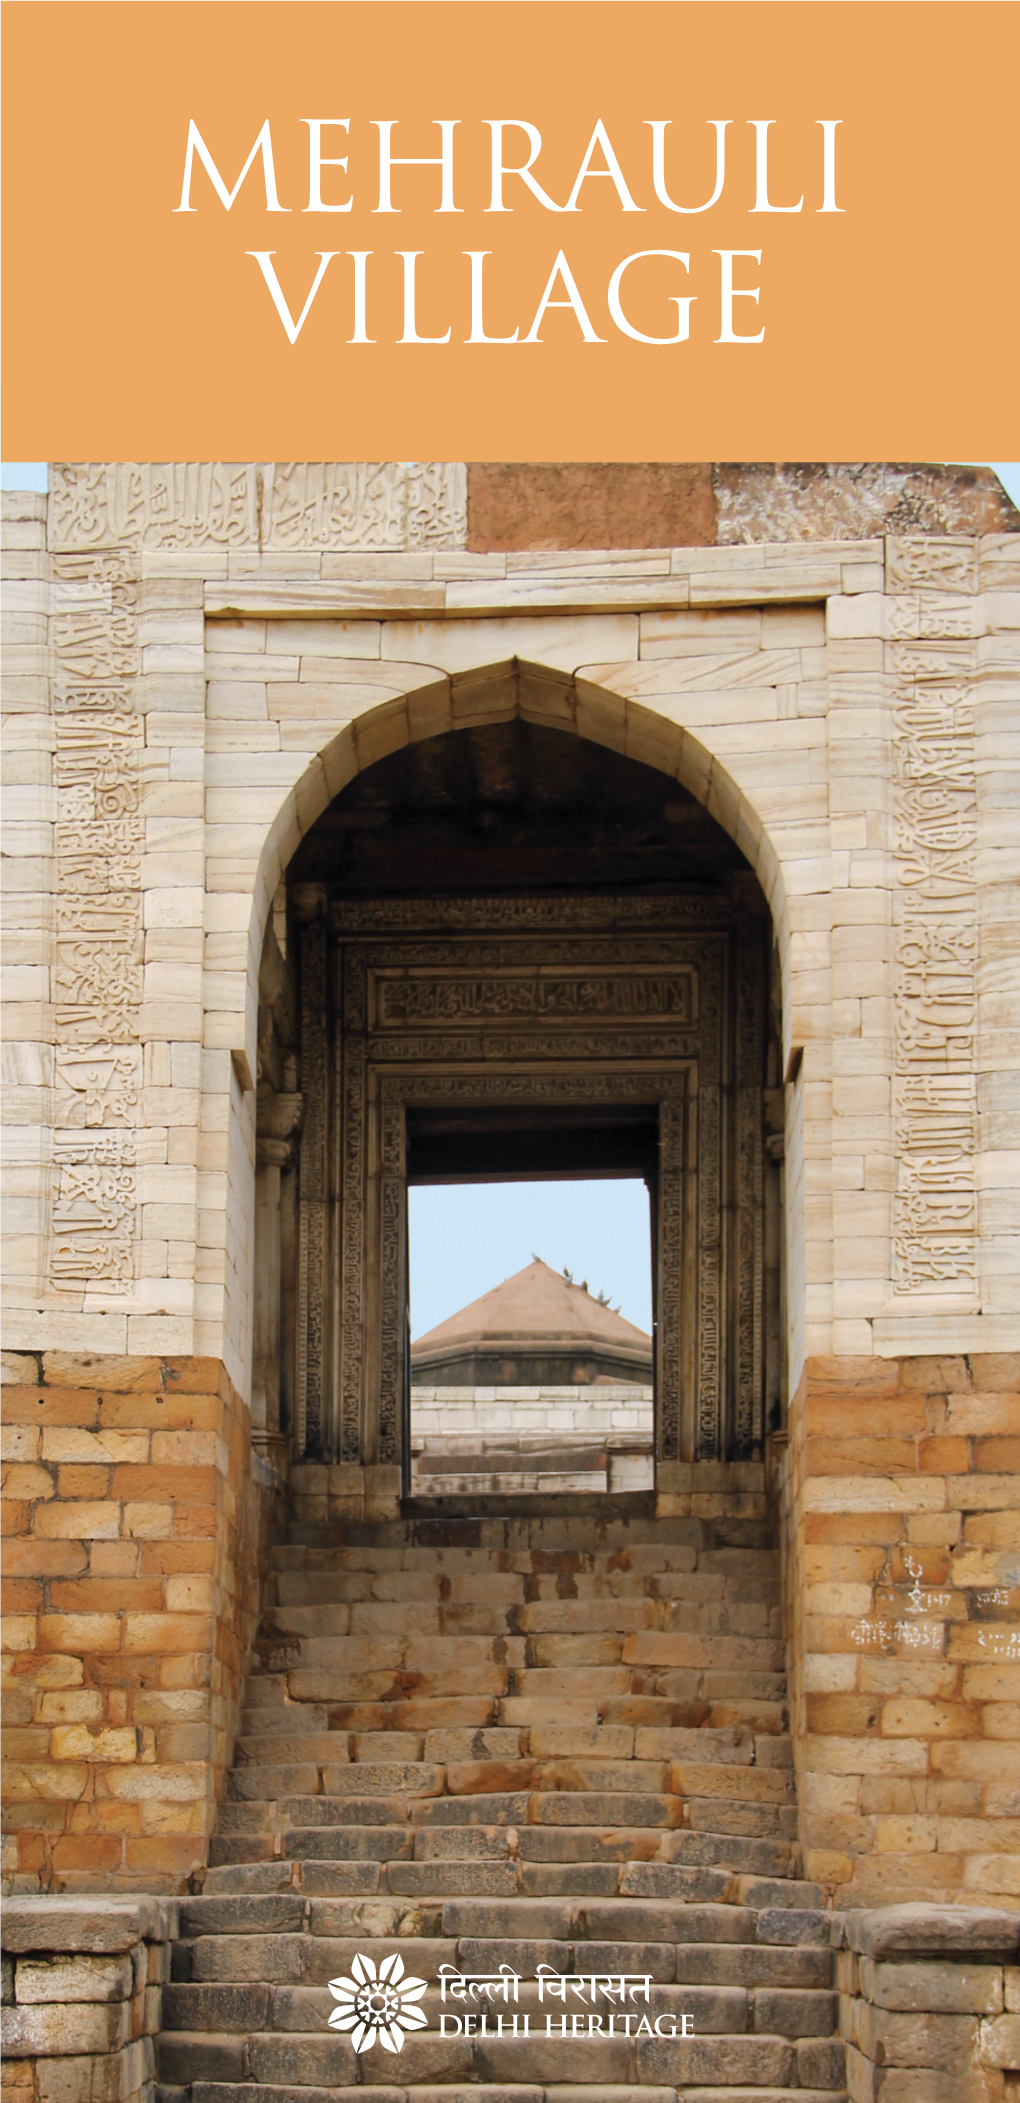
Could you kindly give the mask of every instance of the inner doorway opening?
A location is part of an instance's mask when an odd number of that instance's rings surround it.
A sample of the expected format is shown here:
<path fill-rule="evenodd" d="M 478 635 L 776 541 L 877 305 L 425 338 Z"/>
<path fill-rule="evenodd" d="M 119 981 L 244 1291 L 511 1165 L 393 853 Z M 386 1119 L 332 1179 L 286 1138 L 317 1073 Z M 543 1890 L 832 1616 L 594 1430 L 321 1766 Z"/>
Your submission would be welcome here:
<path fill-rule="evenodd" d="M 362 769 L 303 838 L 275 914 L 290 998 L 260 989 L 260 1143 L 272 1168 L 289 1114 L 290 1149 L 262 1241 L 278 1250 L 280 1362 L 292 1370 L 291 1439 L 297 1457 L 340 1466 L 343 1498 L 393 1510 L 413 1491 L 411 1345 L 537 1259 L 596 1306 L 600 1290 L 650 1341 L 655 1495 L 687 1495 L 690 1463 L 757 1457 L 766 1413 L 767 1246 L 764 1236 L 764 1118 L 770 1087 L 768 904 L 734 844 L 675 780 L 642 763 L 510 712 L 519 702 L 516 671 L 508 677 L 507 718 L 418 741 Z M 420 1258 L 408 1244 L 409 1214 L 430 1188 L 542 1182 L 638 1181 L 651 1203 L 652 1320 L 623 1305 L 613 1268 L 529 1228 L 520 1256 L 450 1297 L 429 1319 L 415 1305 Z M 270 1351 L 266 1350 L 266 1436 L 275 1436 Z M 491 1364 L 472 1375 L 478 1388 L 510 1384 Z M 284 1048 L 278 1080 L 271 1062 L 276 1035 Z M 278 1305 L 268 1264 L 266 1305 Z"/>
<path fill-rule="evenodd" d="M 409 1354 L 408 1371 L 409 1491 L 425 1497 L 648 1490 L 654 1486 L 654 1222 L 658 1155 L 658 1114 L 655 1105 L 408 1106 L 407 1129 Z M 626 1280 L 627 1314 L 611 1289 L 615 1275 Z"/>
<path fill-rule="evenodd" d="M 654 1487 L 654 1338 L 651 1194 L 647 1177 L 590 1173 L 411 1182 L 408 1195 L 410 1492 L 417 1497 L 644 1491 Z"/>

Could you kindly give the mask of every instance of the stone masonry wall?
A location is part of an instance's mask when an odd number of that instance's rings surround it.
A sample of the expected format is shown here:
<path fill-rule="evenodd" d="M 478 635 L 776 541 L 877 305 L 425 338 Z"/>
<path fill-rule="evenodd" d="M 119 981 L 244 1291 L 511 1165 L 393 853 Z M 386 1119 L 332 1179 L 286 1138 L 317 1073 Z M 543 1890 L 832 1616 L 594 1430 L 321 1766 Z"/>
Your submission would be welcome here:
<path fill-rule="evenodd" d="M 144 1897 L 138 1900 L 19 1898 L 5 1903 L 0 1931 L 3 1946 L 2 2091 L 6 2103 L 154 2103 L 155 2039 L 162 2022 L 162 1989 L 170 1975 L 170 1943 L 178 1933 L 178 1909 L 175 1902 Z"/>
<path fill-rule="evenodd" d="M 1003 1911 L 966 1906 L 903 1904 L 850 1914 L 834 1924 L 840 2006 L 840 2033 L 846 2043 L 846 2077 L 850 2103 L 1014 2103 L 1020 2092 L 1020 1971 L 1016 1918 Z"/>
<path fill-rule="evenodd" d="M 12 1891 L 180 1890 L 204 1857 L 224 1769 L 231 1759 L 235 1714 L 258 1609 L 258 1575 L 283 1485 L 251 1450 L 249 1411 L 215 1361 L 143 1359 L 99 1360 L 52 1352 L 5 1356 L 2 1500 L 6 1576 L 2 1644 L 5 1764 L 3 1771 L 5 1880 Z"/>
<path fill-rule="evenodd" d="M 782 980 L 790 1435 L 782 1463 L 795 1733 L 810 1870 L 842 1897 L 961 1890 L 1018 1909 L 1016 1373 L 1000 1354 L 1017 1349 L 1017 704 L 1020 657 L 1020 519 L 982 471 L 895 465 L 562 469 L 459 463 L 203 463 L 58 464 L 49 496 L 5 497 L 6 910 L 6 1323 L 13 1359 L 3 1500 L 12 1556 L 5 1686 L 12 1700 L 11 1874 L 32 1888 L 104 1883 L 175 1890 L 203 1858 L 254 1609 L 254 1574 L 278 1485 L 250 1456 L 248 1432 L 257 988 L 263 924 L 301 836 L 357 771 L 410 740 L 505 717 L 504 668 L 517 711 L 656 765 L 700 798 L 748 856 L 772 908 Z M 343 1470 L 304 1470 L 299 1488 L 333 1517 L 364 1505 Z M 673 1508 L 741 1492 L 737 1469 L 724 1484 L 675 1486 Z M 511 518 L 527 549 L 501 553 Z"/>
<path fill-rule="evenodd" d="M 792 1712 L 805 1874 L 830 1888 L 838 1905 L 876 1905 L 895 1898 L 944 1899 L 950 1894 L 1020 1912 L 1020 1459 L 1020 1358 L 988 1355 L 966 1359 L 811 1359 L 791 1408 L 788 1444 L 780 1471 Z"/>

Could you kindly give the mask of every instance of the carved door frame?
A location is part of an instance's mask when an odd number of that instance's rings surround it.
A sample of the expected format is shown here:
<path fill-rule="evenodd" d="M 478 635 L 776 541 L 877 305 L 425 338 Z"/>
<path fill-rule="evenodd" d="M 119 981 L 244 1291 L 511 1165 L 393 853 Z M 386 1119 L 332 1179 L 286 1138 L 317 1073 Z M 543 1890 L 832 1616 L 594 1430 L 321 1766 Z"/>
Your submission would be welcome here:
<path fill-rule="evenodd" d="M 302 1088 L 306 1102 L 301 1147 L 295 1445 L 298 1457 L 318 1455 L 349 1466 L 403 1467 L 406 1364 L 406 1114 L 409 1106 L 503 1104 L 655 1106 L 659 1128 L 656 1260 L 655 1451 L 660 1484 L 676 1462 L 750 1457 L 761 1451 L 763 1432 L 763 1104 L 766 973 L 762 919 L 738 911 L 730 895 L 333 901 L 323 885 L 299 888 Z"/>

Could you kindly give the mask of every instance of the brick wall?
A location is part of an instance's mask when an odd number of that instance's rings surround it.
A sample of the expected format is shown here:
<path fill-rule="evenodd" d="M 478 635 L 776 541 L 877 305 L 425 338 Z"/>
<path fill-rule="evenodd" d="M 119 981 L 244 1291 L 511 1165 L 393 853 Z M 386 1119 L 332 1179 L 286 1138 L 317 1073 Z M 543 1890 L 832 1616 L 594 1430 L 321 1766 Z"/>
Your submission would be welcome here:
<path fill-rule="evenodd" d="M 216 1360 L 88 1357 L 51 1353 L 5 1355 L 2 1482 L 5 1584 L 2 1632 L 4 1717 L 4 1871 L 14 1890 L 181 1889 L 204 1858 L 224 1766 L 230 1759 L 236 1707 L 257 1611 L 258 1569 L 283 1485 L 251 1451 L 249 1412 Z"/>
<path fill-rule="evenodd" d="M 777 1473 L 785 1544 L 787 1630 L 805 1874 L 830 1887 L 839 1903 L 872 1904 L 888 1898 L 963 1898 L 1020 1911 L 1020 1465 L 1020 1358 L 986 1355 L 969 1358 L 811 1359 L 791 1407 L 789 1441 Z"/>

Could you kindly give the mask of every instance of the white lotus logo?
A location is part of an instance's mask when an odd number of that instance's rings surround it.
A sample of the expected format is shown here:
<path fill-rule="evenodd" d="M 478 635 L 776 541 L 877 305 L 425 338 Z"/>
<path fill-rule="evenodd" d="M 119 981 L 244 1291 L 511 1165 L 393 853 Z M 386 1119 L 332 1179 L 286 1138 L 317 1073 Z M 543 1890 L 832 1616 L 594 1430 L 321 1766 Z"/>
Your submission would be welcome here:
<path fill-rule="evenodd" d="M 351 1976 L 329 1981 L 330 1991 L 339 2005 L 328 2017 L 329 2026 L 350 2033 L 355 2052 L 365 2052 L 378 2042 L 391 2052 L 401 2051 L 405 2032 L 427 2026 L 427 2015 L 415 2005 L 426 1991 L 426 1980 L 404 1976 L 404 1964 L 398 1952 L 391 1955 L 376 1966 L 371 1958 L 359 1953 L 352 1959 Z"/>

